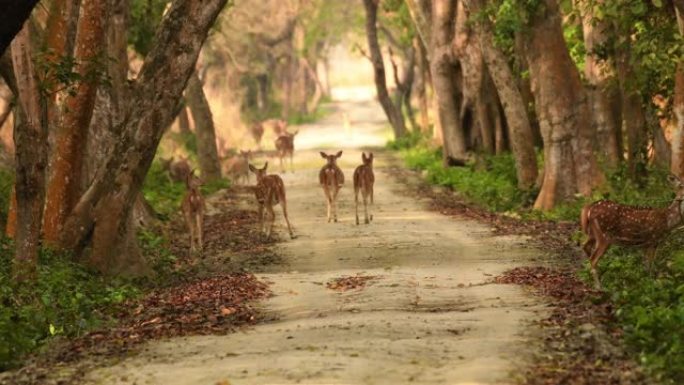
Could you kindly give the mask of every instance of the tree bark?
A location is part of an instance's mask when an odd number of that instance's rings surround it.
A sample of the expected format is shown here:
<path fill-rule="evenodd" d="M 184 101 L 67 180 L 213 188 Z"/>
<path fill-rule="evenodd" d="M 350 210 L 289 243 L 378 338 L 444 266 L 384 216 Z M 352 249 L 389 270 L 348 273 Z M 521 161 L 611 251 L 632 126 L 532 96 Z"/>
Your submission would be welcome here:
<path fill-rule="evenodd" d="M 16 149 L 16 179 L 13 199 L 16 199 L 15 256 L 13 270 L 14 279 L 18 281 L 29 280 L 35 278 L 45 194 L 45 170 L 47 163 L 47 107 L 45 98 L 41 96 L 31 57 L 31 41 L 27 22 L 12 43 L 11 53 L 16 84 L 18 92 L 18 102 L 14 133 Z"/>
<path fill-rule="evenodd" d="M 597 135 L 596 149 L 608 166 L 614 168 L 618 166 L 622 157 L 622 152 L 619 146 L 620 141 L 617 137 L 621 134 L 620 121 L 616 120 L 613 111 L 614 104 L 619 103 L 619 94 L 615 87 L 615 71 L 609 61 L 599 59 L 595 51 L 607 42 L 607 33 L 608 25 L 607 21 L 596 18 L 593 13 L 593 2 L 587 1 L 581 1 L 579 5 L 582 16 L 582 21 L 584 40 L 586 50 L 585 61 L 585 77 L 588 84 L 587 97 L 592 119 L 592 126 Z"/>
<path fill-rule="evenodd" d="M 48 181 L 43 230 L 45 242 L 52 245 L 58 244 L 64 221 L 80 196 L 85 148 L 82 144 L 86 142 L 95 103 L 98 85 L 96 79 L 87 79 L 97 70 L 93 67 L 94 61 L 103 51 L 107 13 L 108 0 L 83 0 L 82 11 L 79 21 L 75 51 L 75 57 L 78 62 L 77 71 L 84 80 L 78 83 L 74 94 L 66 96 L 61 122 L 58 126 L 54 152 Z"/>
<path fill-rule="evenodd" d="M 632 80 L 634 69 L 631 63 L 631 49 L 626 41 L 623 46 L 619 47 L 617 51 L 617 69 L 620 86 L 622 119 L 622 125 L 626 134 L 627 144 L 627 166 L 629 177 L 636 181 L 639 177 L 640 171 L 644 169 L 647 162 L 647 140 L 645 114 L 643 109 L 642 98 L 634 89 Z"/>
<path fill-rule="evenodd" d="M 155 46 L 147 56 L 137 79 L 132 85 L 125 106 L 124 120 L 115 128 L 119 134 L 116 142 L 109 152 L 105 161 L 98 169 L 93 180 L 75 207 L 67 221 L 62 236 L 62 245 L 69 250 L 82 251 L 87 247 L 91 249 L 89 260 L 94 267 L 109 273 L 116 273 L 117 266 L 125 262 L 126 253 L 121 246 L 130 228 L 130 213 L 163 133 L 172 120 L 187 82 L 193 71 L 201 46 L 208 32 L 227 0 L 209 0 L 201 2 L 186 0 L 176 0 L 167 12 L 157 32 Z"/>
<path fill-rule="evenodd" d="M 593 188 L 602 181 L 602 175 L 598 169 L 593 152 L 593 142 L 591 137 L 589 116 L 586 99 L 577 69 L 571 59 L 562 32 L 560 12 L 556 0 L 545 0 L 530 22 L 530 32 L 526 39 L 526 51 L 540 125 L 544 142 L 545 167 L 542 185 L 534 207 L 545 210 L 551 209 L 558 203 L 571 199 L 578 193 L 587 196 L 591 194 Z"/>
<path fill-rule="evenodd" d="M 377 12 L 378 4 L 373 0 L 363 0 L 366 13 L 366 33 L 368 42 L 370 58 L 374 72 L 374 77 L 378 99 L 393 129 L 395 138 L 403 137 L 406 133 L 406 129 L 403 116 L 400 110 L 393 104 L 387 89 L 386 78 L 386 74 L 377 34 Z"/>
<path fill-rule="evenodd" d="M 677 64 L 675 76 L 675 85 L 673 107 L 673 111 L 676 122 L 676 128 L 673 137 L 671 148 L 672 148 L 671 171 L 680 178 L 684 178 L 684 62 L 680 60 Z M 684 0 L 675 1 L 675 8 L 678 27 L 680 35 L 684 36 Z"/>
<path fill-rule="evenodd" d="M 431 14 L 431 10 L 430 1 L 422 0 L 406 0 L 410 15 L 416 28 L 417 33 L 424 47 L 430 47 L 432 39 Z"/>
<path fill-rule="evenodd" d="M 0 25 L 0 56 L 3 54 L 17 34 L 18 34 L 23 27 L 24 23 L 30 16 L 32 9 L 38 4 L 39 0 L 23 0 L 21 1 L 9 1 L 0 3 L 0 15 L 2 15 L 3 21 Z"/>
<path fill-rule="evenodd" d="M 188 114 L 187 109 L 186 107 L 182 107 L 179 113 L 177 118 L 178 120 L 179 132 L 182 134 L 186 135 L 190 135 L 191 134 L 189 118 Z"/>
<path fill-rule="evenodd" d="M 455 86 L 456 73 L 452 55 L 452 44 L 454 33 L 454 22 L 456 15 L 456 7 L 455 0 L 433 0 L 432 5 L 432 37 L 430 53 L 430 66 L 433 86 L 435 93 L 438 118 L 442 133 L 444 164 L 448 165 L 453 163 L 464 164 L 466 156 L 466 139 L 460 123 L 460 109 L 462 98 Z"/>
<path fill-rule="evenodd" d="M 517 87 L 517 83 L 504 54 L 494 44 L 494 38 L 490 26 L 485 21 L 476 24 L 480 37 L 480 44 L 484 59 L 502 104 L 508 127 L 510 142 L 515 161 L 518 180 L 518 187 L 522 189 L 530 189 L 536 182 L 538 175 L 538 171 L 534 146 L 534 139 L 528 116 L 527 110 L 520 91 Z M 469 1 L 476 12 L 482 5 L 481 0 Z"/>
<path fill-rule="evenodd" d="M 414 89 L 418 100 L 419 116 L 420 128 L 423 133 L 429 132 L 430 126 L 427 90 L 428 80 L 428 69 L 429 65 L 427 59 L 427 55 L 421 40 L 417 38 L 413 38 L 413 44 L 416 55 L 416 69 L 418 74 Z"/>
<path fill-rule="evenodd" d="M 200 80 L 195 71 L 188 81 L 186 92 L 186 99 L 195 123 L 195 131 L 197 138 L 197 147 L 199 164 L 202 177 L 205 181 L 215 180 L 221 178 L 221 170 L 218 155 L 213 117 Z"/>

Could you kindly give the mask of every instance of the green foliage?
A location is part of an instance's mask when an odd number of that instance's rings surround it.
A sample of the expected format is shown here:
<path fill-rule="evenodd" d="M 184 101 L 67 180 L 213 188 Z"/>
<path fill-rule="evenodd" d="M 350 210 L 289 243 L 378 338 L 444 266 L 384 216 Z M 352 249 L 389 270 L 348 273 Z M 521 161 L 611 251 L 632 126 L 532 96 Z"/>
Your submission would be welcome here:
<path fill-rule="evenodd" d="M 143 229 L 137 233 L 138 242 L 143 254 L 152 267 L 155 273 L 155 282 L 169 282 L 173 278 L 178 276 L 177 263 L 178 259 L 169 249 L 168 244 L 168 240 L 154 230 L 148 229 Z"/>
<path fill-rule="evenodd" d="M 599 268 L 604 289 L 610 296 L 616 308 L 616 314 L 625 331 L 625 339 L 628 344 L 638 355 L 641 363 L 652 372 L 656 379 L 665 384 L 684 384 L 684 317 L 684 237 L 680 231 L 669 237 L 668 242 L 659 249 L 654 268 L 650 271 L 643 261 L 641 250 L 612 247 L 600 261 Z M 588 268 L 582 274 L 589 280 Z"/>
<path fill-rule="evenodd" d="M 145 55 L 150 51 L 154 43 L 155 32 L 162 18 L 163 14 L 168 2 L 165 0 L 132 0 L 130 6 L 130 25 L 128 31 L 129 44 L 140 54 Z"/>
<path fill-rule="evenodd" d="M 484 157 L 484 171 L 473 165 L 462 167 L 444 168 L 442 165 L 441 152 L 421 147 L 415 147 L 402 152 L 407 165 L 413 169 L 425 170 L 427 174 L 427 180 L 431 183 L 452 188 L 460 193 L 466 199 L 478 205 L 493 211 L 509 211 L 523 208 L 529 201 L 531 193 L 522 191 L 517 188 L 517 181 L 513 157 L 509 154 Z"/>
<path fill-rule="evenodd" d="M 11 192 L 14 181 L 14 175 L 10 170 L 0 169 L 0 223 L 5 223 L 8 213 L 11 196 Z"/>
<path fill-rule="evenodd" d="M 425 134 L 421 132 L 417 131 L 411 131 L 404 136 L 393 140 L 387 141 L 386 148 L 393 150 L 398 150 L 407 149 L 415 147 L 421 143 L 423 143 L 426 138 Z"/>
<path fill-rule="evenodd" d="M 166 218 L 179 210 L 181 200 L 185 192 L 185 187 L 184 183 L 172 181 L 167 173 L 158 162 L 153 162 L 148 172 L 143 185 L 143 193 L 145 198 L 152 206 L 156 212 Z"/>
<path fill-rule="evenodd" d="M 41 250 L 38 268 L 38 276 L 35 284 L 19 286 L 11 281 L 11 268 L 13 257 L 13 244 L 3 237 L 0 241 L 0 307 L 0 371 L 17 364 L 22 355 L 36 349 L 53 337 L 60 335 L 69 337 L 78 336 L 91 329 L 101 325 L 109 319 L 108 314 L 116 305 L 137 295 L 138 291 L 134 286 L 122 281 L 111 281 L 70 260 L 67 256 L 46 250 Z"/>

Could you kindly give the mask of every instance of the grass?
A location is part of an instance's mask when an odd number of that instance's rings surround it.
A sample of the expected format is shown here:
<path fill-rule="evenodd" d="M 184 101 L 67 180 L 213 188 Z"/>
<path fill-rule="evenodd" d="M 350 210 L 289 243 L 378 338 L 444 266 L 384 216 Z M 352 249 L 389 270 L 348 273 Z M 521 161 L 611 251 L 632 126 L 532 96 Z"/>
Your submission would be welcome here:
<path fill-rule="evenodd" d="M 1 238 L 0 243 L 0 320 L 0 371 L 16 366 L 24 355 L 39 348 L 56 336 L 74 337 L 107 323 L 114 308 L 125 300 L 136 296 L 140 291 L 131 283 L 121 280 L 111 280 L 74 262 L 66 255 L 43 249 L 40 254 L 37 281 L 30 285 L 16 285 L 10 278 L 14 247 L 9 239 Z"/>
<path fill-rule="evenodd" d="M 675 230 L 658 250 L 657 262 L 651 272 L 643 265 L 642 250 L 612 246 L 598 264 L 604 289 L 615 307 L 615 315 L 625 333 L 624 337 L 628 347 L 655 379 L 662 383 L 671 385 L 684 383 L 684 233 Z M 605 198 L 626 204 L 662 207 L 668 204 L 673 197 L 673 189 L 667 181 L 668 171 L 652 168 L 648 169 L 645 177 L 637 183 L 628 178 L 625 167 L 608 173 L 606 184 L 591 197 L 575 199 L 546 212 L 536 211 L 531 208 L 537 191 L 524 192 L 518 189 L 514 161 L 510 154 L 485 157 L 479 166 L 472 164 L 462 167 L 445 169 L 442 165 L 441 151 L 426 147 L 420 140 L 408 139 L 388 145 L 393 149 L 398 149 L 408 167 L 423 172 L 428 182 L 451 188 L 472 204 L 496 212 L 514 212 L 519 217 L 531 220 L 563 220 L 578 221 L 581 207 L 588 202 Z M 588 284 L 592 284 L 587 261 L 578 273 Z M 575 238 L 580 239 L 579 228 Z"/>

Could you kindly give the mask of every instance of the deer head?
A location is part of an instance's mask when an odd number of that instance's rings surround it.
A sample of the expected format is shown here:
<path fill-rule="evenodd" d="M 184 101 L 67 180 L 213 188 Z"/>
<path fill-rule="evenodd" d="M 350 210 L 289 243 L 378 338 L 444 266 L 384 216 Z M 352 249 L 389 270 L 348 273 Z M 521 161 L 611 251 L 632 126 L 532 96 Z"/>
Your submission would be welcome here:
<path fill-rule="evenodd" d="M 342 151 L 340 151 L 333 155 L 329 155 L 324 152 L 320 152 L 321 157 L 327 160 L 327 165 L 336 165 L 336 163 L 337 159 L 341 157 L 342 153 Z"/>
<path fill-rule="evenodd" d="M 160 158 L 159 163 L 163 170 L 169 171 L 172 163 L 173 161 L 173 157 L 171 157 L 167 159 L 163 158 Z"/>
<path fill-rule="evenodd" d="M 194 190 L 200 187 L 203 183 L 202 179 L 200 178 L 195 175 L 195 170 L 193 169 L 187 174 L 186 181 L 186 185 L 189 190 Z"/>
<path fill-rule="evenodd" d="M 249 170 L 255 174 L 257 179 L 257 183 L 259 183 L 266 175 L 266 171 L 268 166 L 268 162 L 267 161 L 263 167 L 264 168 L 259 169 L 254 166 L 251 164 L 249 164 Z"/>
<path fill-rule="evenodd" d="M 246 151 L 240 150 L 239 152 L 239 156 L 246 160 L 249 160 L 251 157 L 251 150 Z"/>
<path fill-rule="evenodd" d="M 365 153 L 366 152 L 362 152 L 362 160 L 364 165 L 372 167 L 373 163 L 373 158 L 374 160 L 373 154 L 371 151 L 367 157 Z"/>

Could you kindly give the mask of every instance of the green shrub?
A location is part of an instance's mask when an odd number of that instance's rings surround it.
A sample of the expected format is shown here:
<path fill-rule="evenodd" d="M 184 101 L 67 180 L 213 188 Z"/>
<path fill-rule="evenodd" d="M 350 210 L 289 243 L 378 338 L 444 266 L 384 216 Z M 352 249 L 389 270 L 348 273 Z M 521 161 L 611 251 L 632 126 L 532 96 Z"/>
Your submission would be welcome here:
<path fill-rule="evenodd" d="M 66 256 L 46 250 L 41 250 L 36 283 L 28 285 L 16 285 L 10 279 L 13 251 L 12 243 L 4 238 L 0 240 L 0 317 L 0 370 L 4 370 L 17 364 L 22 355 L 37 349 L 52 337 L 60 335 L 72 337 L 82 334 L 88 330 L 101 325 L 109 319 L 108 312 L 113 306 L 137 295 L 138 291 L 135 287 L 123 281 L 108 280 L 96 273 L 72 261 Z"/>
<path fill-rule="evenodd" d="M 407 149 L 415 147 L 424 141 L 426 137 L 422 132 L 416 131 L 411 131 L 404 136 L 390 141 L 386 144 L 386 148 L 393 150 L 398 150 Z"/>
<path fill-rule="evenodd" d="M 156 212 L 166 218 L 179 210 L 181 201 L 185 192 L 185 183 L 172 181 L 167 173 L 158 162 L 153 162 L 146 176 L 143 187 L 143 193 L 145 198 L 152 206 Z"/>
<path fill-rule="evenodd" d="M 14 174 L 8 170 L 0 169 L 0 223 L 4 223 L 6 220 L 9 208 L 10 197 L 11 191 L 14 181 Z"/>

